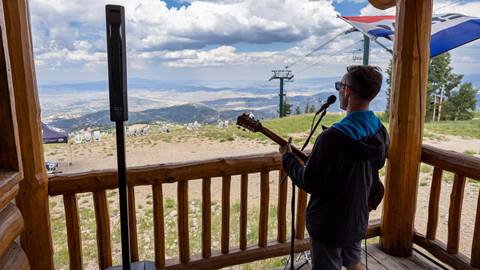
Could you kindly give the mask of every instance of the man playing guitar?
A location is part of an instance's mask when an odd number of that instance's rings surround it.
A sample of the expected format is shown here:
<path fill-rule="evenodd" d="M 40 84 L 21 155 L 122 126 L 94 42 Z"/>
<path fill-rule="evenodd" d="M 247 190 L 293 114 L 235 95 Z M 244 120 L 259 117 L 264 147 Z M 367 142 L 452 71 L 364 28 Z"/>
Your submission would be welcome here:
<path fill-rule="evenodd" d="M 283 167 L 295 185 L 311 195 L 307 211 L 307 228 L 311 241 L 312 269 L 341 269 L 343 265 L 350 270 L 363 269 L 360 263 L 361 255 L 361 241 L 366 235 L 368 225 L 370 192 L 377 192 L 378 185 L 380 185 L 378 172 L 384 165 L 387 153 L 389 141 L 387 131 L 375 114 L 369 110 L 369 104 L 379 92 L 382 84 L 382 76 L 381 71 L 378 67 L 368 66 L 349 66 L 346 73 L 340 82 L 336 82 L 335 87 L 339 92 L 340 108 L 347 111 L 346 117 L 321 133 L 317 138 L 311 153 L 304 166 L 300 163 L 296 155 L 292 152 L 291 141 L 278 149 L 282 155 Z"/>

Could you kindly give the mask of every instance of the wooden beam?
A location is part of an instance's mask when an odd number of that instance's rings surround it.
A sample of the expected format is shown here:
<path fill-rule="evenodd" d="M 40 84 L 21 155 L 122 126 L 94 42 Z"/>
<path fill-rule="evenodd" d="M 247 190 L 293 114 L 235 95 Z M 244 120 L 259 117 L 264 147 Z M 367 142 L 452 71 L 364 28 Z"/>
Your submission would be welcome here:
<path fill-rule="evenodd" d="M 245 250 L 247 247 L 247 236 L 248 204 L 248 174 L 243 174 L 241 175 L 240 208 L 240 238 L 239 242 L 240 246 L 240 249 Z"/>
<path fill-rule="evenodd" d="M 64 203 L 66 224 L 67 230 L 67 238 L 68 248 L 70 267 L 71 270 L 83 270 L 83 264 L 81 242 L 81 231 L 79 218 L 78 207 L 77 199 L 75 194 L 68 194 L 63 196 Z"/>
<path fill-rule="evenodd" d="M 432 9 L 432 0 L 398 0 L 396 10 L 396 29 L 394 47 L 392 79 L 392 86 L 389 124 L 391 140 L 386 177 L 384 202 L 382 214 L 381 237 L 381 245 L 386 253 L 397 256 L 410 256 L 412 248 L 413 227 L 417 196 L 417 186 L 422 145 L 422 139 L 426 100 L 430 44 Z"/>
<path fill-rule="evenodd" d="M 450 203 L 448 221 L 448 229 L 447 250 L 449 253 L 454 254 L 458 253 L 460 236 L 461 213 L 462 209 L 463 200 L 466 178 L 463 176 L 455 174 L 454 181 L 450 197 Z"/>
<path fill-rule="evenodd" d="M 188 181 L 180 181 L 177 185 L 177 190 L 178 210 L 177 208 L 178 214 L 177 218 L 178 220 L 178 236 L 179 258 L 181 263 L 188 263 L 190 260 L 189 237 L 188 212 Z"/>
<path fill-rule="evenodd" d="M 455 269 L 473 270 L 477 270 L 479 269 L 469 265 L 468 258 L 464 255 L 460 253 L 456 254 L 451 254 L 446 251 L 446 246 L 441 242 L 437 240 L 430 240 L 426 238 L 422 235 L 418 233 L 414 233 L 413 242 L 426 250 L 434 256 L 434 257 L 447 264 Z"/>
<path fill-rule="evenodd" d="M 282 168 L 281 161 L 281 155 L 277 152 L 271 153 L 239 156 L 198 161 L 142 166 L 128 168 L 128 186 L 151 185 L 158 183 L 174 183 L 178 181 L 200 179 L 206 177 L 221 177 L 225 175 L 237 175 L 265 170 L 278 170 Z M 75 193 L 92 192 L 100 190 L 118 188 L 117 170 L 111 169 L 68 174 L 60 174 L 51 177 L 49 181 L 49 194 L 53 196 L 68 193 Z"/>
<path fill-rule="evenodd" d="M 222 204 L 221 209 L 222 207 L 221 214 L 222 218 L 221 225 L 221 252 L 226 255 L 229 251 L 230 224 L 230 200 L 231 180 L 231 176 L 224 176 L 222 179 Z"/>
<path fill-rule="evenodd" d="M 110 224 L 108 206 L 106 195 L 105 191 L 93 192 L 94 205 L 96 222 L 97 249 L 98 257 L 99 269 L 105 269 L 112 266 L 111 236 L 110 229 Z"/>
<path fill-rule="evenodd" d="M 0 269 L 6 269 L 25 270 L 29 270 L 30 268 L 29 264 L 28 259 L 22 248 L 15 242 L 13 242 L 10 246 L 9 248 L 1 258 L 0 261 Z"/>
<path fill-rule="evenodd" d="M 290 250 L 290 242 L 283 243 L 279 243 L 275 241 L 269 241 L 265 247 L 251 246 L 244 250 L 237 248 L 231 250 L 227 255 L 220 252 L 213 253 L 211 257 L 205 259 L 198 255 L 194 255 L 188 263 L 180 263 L 175 259 L 167 261 L 166 266 L 163 270 L 186 269 L 205 270 L 220 269 L 226 267 L 255 261 L 289 254 Z M 295 251 L 298 252 L 304 251 L 309 249 L 309 239 L 304 239 L 302 240 L 295 241 Z"/>
<path fill-rule="evenodd" d="M 269 201 L 269 171 L 262 171 L 260 174 L 260 200 L 259 227 L 258 242 L 258 246 L 263 247 L 267 247 L 268 237 L 268 223 Z"/>
<path fill-rule="evenodd" d="M 423 163 L 429 164 L 433 166 L 441 168 L 446 171 L 457 173 L 466 177 L 475 179 L 480 180 L 480 158 L 471 156 L 467 156 L 464 154 L 452 151 L 440 149 L 429 145 L 423 145 L 421 159 Z"/>
<path fill-rule="evenodd" d="M 22 231 L 24 226 L 24 222 L 22 216 L 20 212 L 13 202 L 8 204 L 5 208 L 1 210 L 0 215 L 0 256 L 2 256 L 8 249 L 11 244 L 18 236 Z"/>
<path fill-rule="evenodd" d="M 204 178 L 202 181 L 202 254 L 203 258 L 207 258 L 211 256 L 211 178 Z"/>
<path fill-rule="evenodd" d="M 134 188 L 135 187 L 132 186 L 128 187 L 128 200 L 129 222 L 130 244 L 130 251 L 131 261 L 134 262 L 139 261 L 138 245 L 137 224 L 136 214 L 135 199 L 135 193 Z"/>
<path fill-rule="evenodd" d="M 471 265 L 475 267 L 480 268 L 480 192 L 478 196 L 476 215 L 474 231 L 473 236 L 472 246 L 471 253 Z"/>
<path fill-rule="evenodd" d="M 296 231 L 295 229 L 296 236 L 294 236 L 298 239 L 304 239 L 305 235 L 306 218 L 307 198 L 307 193 L 301 189 L 297 188 L 298 192 L 297 199 L 296 222 Z"/>
<path fill-rule="evenodd" d="M 155 266 L 158 268 L 165 266 L 165 240 L 164 217 L 164 212 L 163 197 L 162 184 L 156 184 L 152 186 L 153 202 L 154 225 L 153 223 L 154 228 L 154 238 L 155 260 Z"/>
<path fill-rule="evenodd" d="M 371 4 L 375 7 L 379 9 L 385 10 L 384 9 L 390 8 L 396 5 L 396 0 L 369 0 L 370 4 Z"/>
<path fill-rule="evenodd" d="M 5 19 L 6 24 L 13 85 L 19 138 L 24 179 L 20 184 L 20 190 L 16 200 L 17 205 L 25 218 L 25 229 L 21 237 L 21 244 L 28 257 L 32 269 L 53 269 L 53 249 L 50 228 L 50 223 L 48 199 L 48 180 L 44 163 L 44 156 L 40 123 L 40 110 L 35 71 L 31 33 L 28 0 L 13 1 L 3 0 Z"/>
<path fill-rule="evenodd" d="M 288 177 L 286 173 L 283 169 L 279 171 L 278 195 L 277 218 L 277 241 L 281 243 L 286 242 L 286 224 L 287 220 L 286 216 L 287 194 L 287 190 L 289 181 L 284 177 Z"/>
<path fill-rule="evenodd" d="M 20 153 L 16 115 L 14 100 L 11 68 L 7 38 L 3 4 L 0 2 L 0 114 L 2 117 L 2 121 L 0 121 L 0 141 L 2 142 L 0 145 L 0 169 L 3 169 L 13 171 L 21 171 Z"/>
<path fill-rule="evenodd" d="M 428 216 L 427 229 L 426 238 L 431 240 L 435 240 L 438 221 L 439 206 L 442 176 L 442 169 L 438 167 L 434 167 L 429 202 L 429 209 Z"/>

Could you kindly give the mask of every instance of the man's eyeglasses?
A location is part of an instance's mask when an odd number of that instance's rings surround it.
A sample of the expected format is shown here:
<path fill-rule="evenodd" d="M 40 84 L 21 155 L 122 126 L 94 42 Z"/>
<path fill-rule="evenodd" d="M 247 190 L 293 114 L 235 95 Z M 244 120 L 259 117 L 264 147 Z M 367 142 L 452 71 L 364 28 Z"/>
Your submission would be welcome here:
<path fill-rule="evenodd" d="M 336 82 L 335 83 L 335 89 L 338 91 L 340 91 L 342 88 L 343 87 L 347 86 L 351 88 L 355 93 L 356 91 L 356 90 L 350 86 L 346 84 L 339 81 L 338 81 Z"/>
<path fill-rule="evenodd" d="M 336 82 L 335 83 L 335 89 L 338 91 L 340 91 L 342 88 L 343 87 L 347 85 L 339 81 Z"/>

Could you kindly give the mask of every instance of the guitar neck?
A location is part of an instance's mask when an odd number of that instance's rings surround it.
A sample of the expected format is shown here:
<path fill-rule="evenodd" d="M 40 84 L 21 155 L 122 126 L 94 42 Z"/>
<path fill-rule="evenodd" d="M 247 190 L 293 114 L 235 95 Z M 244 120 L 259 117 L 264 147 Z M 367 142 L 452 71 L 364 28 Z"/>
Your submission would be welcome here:
<path fill-rule="evenodd" d="M 288 142 L 284 139 L 272 131 L 262 126 L 260 130 L 258 131 L 260 132 L 278 144 L 278 145 L 283 146 L 287 144 Z M 292 151 L 298 158 L 304 162 L 307 160 L 307 155 L 301 151 L 297 148 L 292 145 L 292 147 L 291 145 Z"/>

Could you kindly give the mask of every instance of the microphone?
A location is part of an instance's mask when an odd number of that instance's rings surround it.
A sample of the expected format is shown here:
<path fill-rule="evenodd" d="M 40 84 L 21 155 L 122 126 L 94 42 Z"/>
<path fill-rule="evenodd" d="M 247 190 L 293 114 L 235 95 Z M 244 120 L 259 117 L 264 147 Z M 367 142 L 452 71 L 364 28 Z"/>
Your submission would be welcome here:
<path fill-rule="evenodd" d="M 331 104 L 335 103 L 336 99 L 336 96 L 334 95 L 330 95 L 327 100 L 320 108 L 316 113 L 315 115 L 317 115 L 321 112 L 327 109 Z"/>

